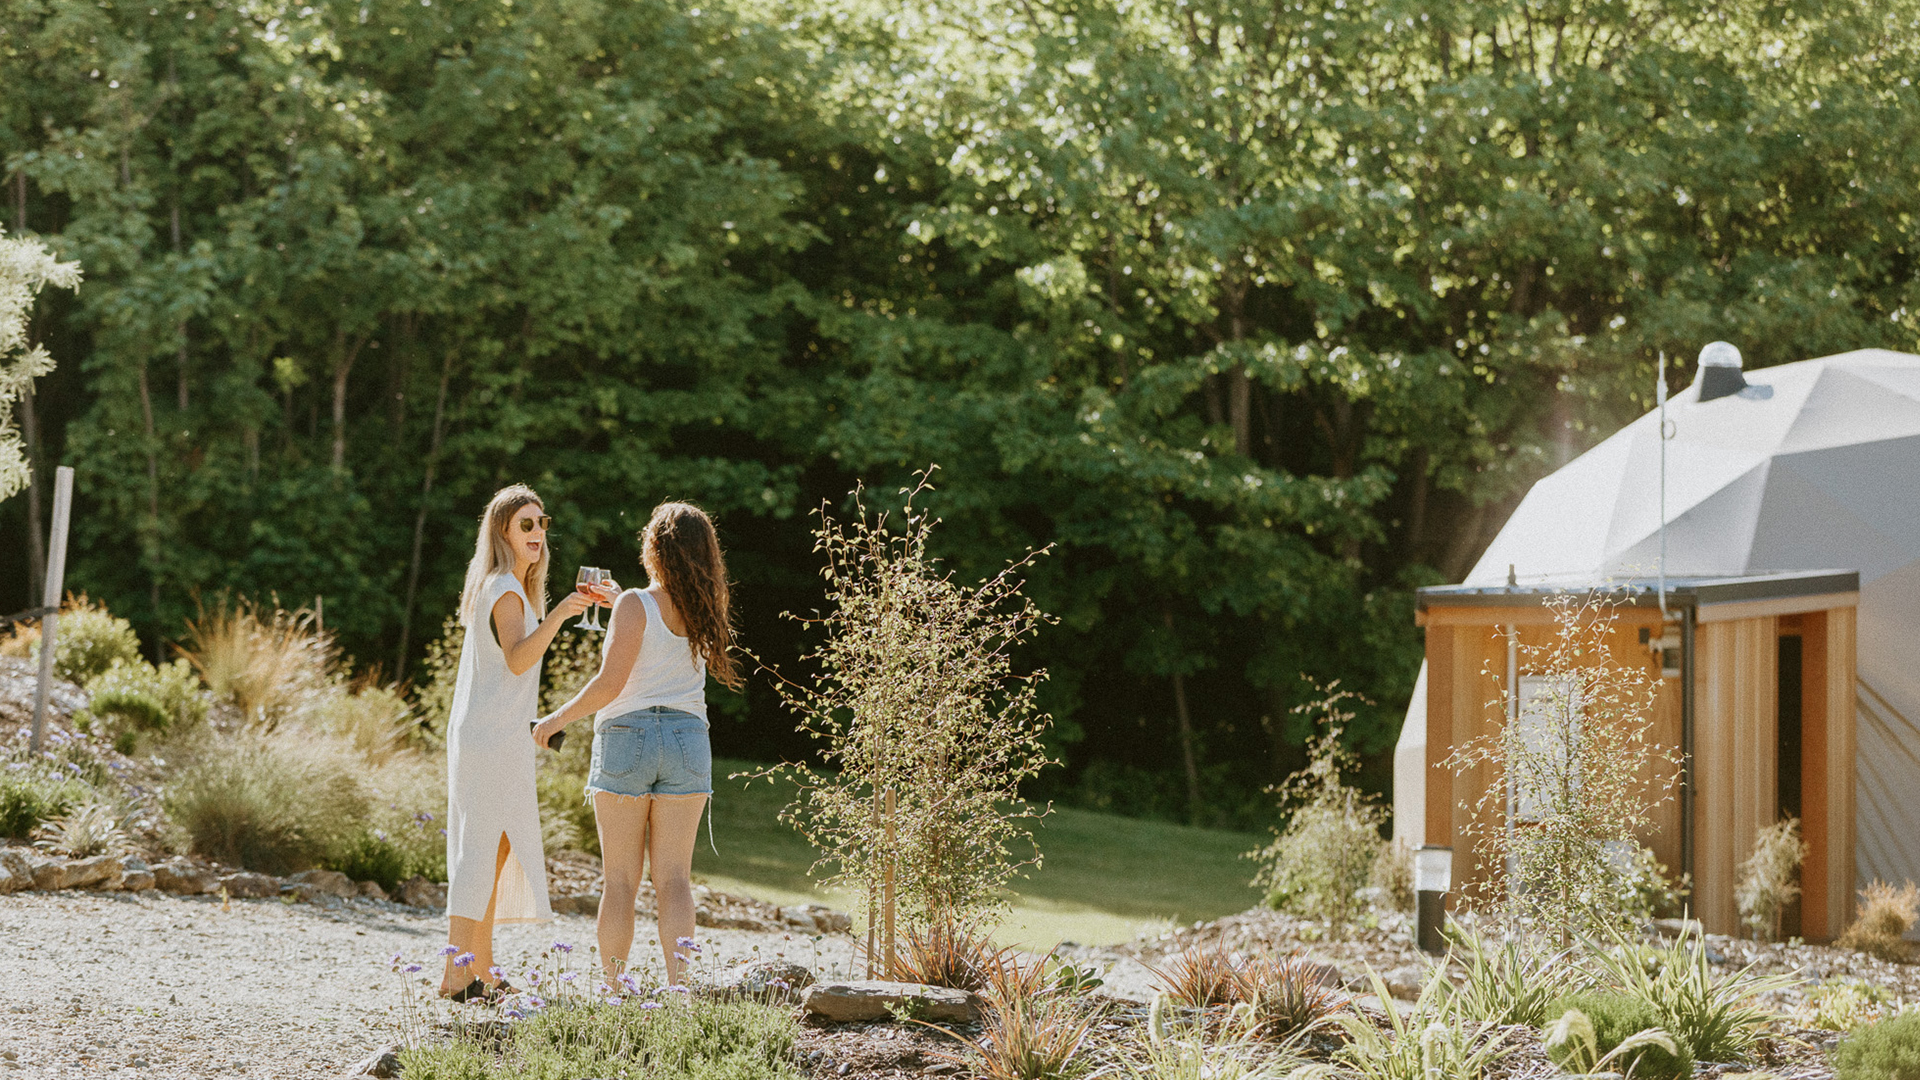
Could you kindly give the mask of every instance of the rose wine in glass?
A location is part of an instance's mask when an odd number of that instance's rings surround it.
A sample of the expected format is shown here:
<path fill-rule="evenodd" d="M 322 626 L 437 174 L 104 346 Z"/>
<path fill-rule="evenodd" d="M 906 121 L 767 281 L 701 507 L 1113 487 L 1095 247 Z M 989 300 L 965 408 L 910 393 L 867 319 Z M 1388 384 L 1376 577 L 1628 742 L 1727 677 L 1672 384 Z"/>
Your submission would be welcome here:
<path fill-rule="evenodd" d="M 595 568 L 581 567 L 576 575 L 576 590 L 592 598 L 599 571 Z M 602 629 L 589 618 L 598 608 L 591 606 L 582 615 L 579 621 L 571 625 L 576 629 L 596 631 Z"/>

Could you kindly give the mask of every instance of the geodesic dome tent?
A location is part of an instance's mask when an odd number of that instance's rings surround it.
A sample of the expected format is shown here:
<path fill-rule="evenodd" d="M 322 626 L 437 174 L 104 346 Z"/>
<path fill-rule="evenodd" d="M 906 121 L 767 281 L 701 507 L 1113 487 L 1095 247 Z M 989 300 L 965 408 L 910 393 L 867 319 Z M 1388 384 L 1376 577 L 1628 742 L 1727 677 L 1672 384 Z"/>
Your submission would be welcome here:
<path fill-rule="evenodd" d="M 1665 574 L 1674 579 L 1742 578 L 1790 571 L 1853 570 L 1858 572 L 1854 860 L 1856 882 L 1920 880 L 1920 356 L 1881 350 L 1864 350 L 1742 373 L 1734 350 L 1703 356 L 1700 377 L 1668 403 Z M 1660 418 L 1650 412 L 1534 486 L 1465 581 L 1464 587 L 1499 588 L 1512 578 L 1526 588 L 1587 587 L 1610 580 L 1648 581 L 1660 570 Z M 1418 845 L 1426 796 L 1428 671 L 1424 665 L 1395 756 L 1396 837 Z"/>

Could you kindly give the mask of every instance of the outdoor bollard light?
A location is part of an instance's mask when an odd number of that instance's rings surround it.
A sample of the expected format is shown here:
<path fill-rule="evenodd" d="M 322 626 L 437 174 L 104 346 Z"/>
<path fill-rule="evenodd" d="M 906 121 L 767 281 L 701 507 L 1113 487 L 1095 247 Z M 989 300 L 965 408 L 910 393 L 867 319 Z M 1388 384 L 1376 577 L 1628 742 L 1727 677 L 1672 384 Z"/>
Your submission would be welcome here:
<path fill-rule="evenodd" d="M 1445 916 L 1444 896 L 1450 887 L 1452 852 L 1450 847 L 1426 845 L 1416 851 L 1414 871 L 1417 899 L 1416 927 L 1418 948 L 1431 954 L 1442 954 L 1447 947 L 1443 931 Z"/>

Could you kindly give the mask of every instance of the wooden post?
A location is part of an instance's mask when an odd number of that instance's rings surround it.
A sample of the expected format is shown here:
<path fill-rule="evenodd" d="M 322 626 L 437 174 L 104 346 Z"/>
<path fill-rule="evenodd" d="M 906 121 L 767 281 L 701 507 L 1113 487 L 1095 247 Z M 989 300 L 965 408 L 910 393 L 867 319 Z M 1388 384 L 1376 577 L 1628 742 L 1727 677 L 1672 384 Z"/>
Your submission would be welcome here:
<path fill-rule="evenodd" d="M 886 851 L 886 862 L 883 906 L 885 927 L 884 932 L 886 962 L 888 974 L 892 975 L 897 956 L 896 945 L 896 876 L 897 860 L 895 819 L 896 805 L 895 791 L 890 788 L 885 791 L 884 800 Z"/>
<path fill-rule="evenodd" d="M 43 607 L 51 609 L 41 620 L 40 659 L 29 752 L 36 755 L 42 750 L 46 707 L 48 700 L 57 635 L 58 611 L 64 584 L 64 569 L 74 472 L 70 466 L 59 466 L 56 471 L 54 502 L 49 559 L 43 587 Z"/>
<path fill-rule="evenodd" d="M 867 896 L 867 931 L 866 938 L 867 978 L 878 978 L 876 942 L 879 922 L 878 904 L 869 878 Z M 873 795 L 872 808 L 873 823 L 877 832 L 881 821 L 881 793 L 876 790 Z"/>

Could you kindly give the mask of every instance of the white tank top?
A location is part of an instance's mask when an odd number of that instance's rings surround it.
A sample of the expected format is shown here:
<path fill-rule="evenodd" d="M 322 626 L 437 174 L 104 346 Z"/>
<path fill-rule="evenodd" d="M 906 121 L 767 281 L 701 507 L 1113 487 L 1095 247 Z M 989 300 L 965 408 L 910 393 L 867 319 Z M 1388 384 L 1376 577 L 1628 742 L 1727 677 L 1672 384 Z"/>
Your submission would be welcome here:
<path fill-rule="evenodd" d="M 651 706 L 665 706 L 686 712 L 707 720 L 707 709 L 705 700 L 706 666 L 704 660 L 695 656 L 689 640 L 670 631 L 661 616 L 655 599 L 644 589 L 631 589 L 628 593 L 639 597 L 645 611 L 646 623 L 641 648 L 628 678 L 615 700 L 597 713 L 595 723 L 598 730 L 617 717 Z"/>

